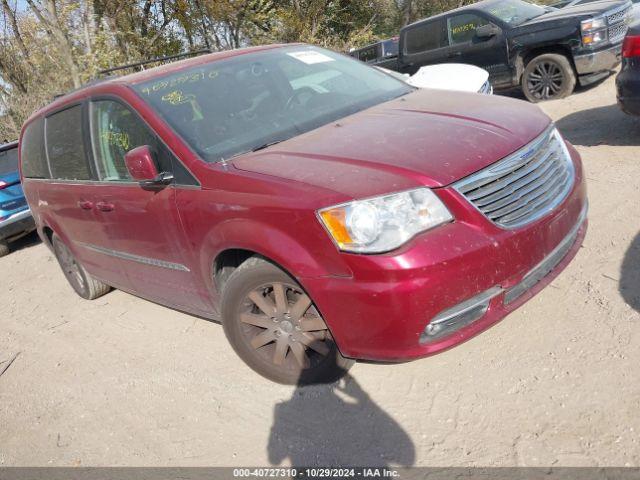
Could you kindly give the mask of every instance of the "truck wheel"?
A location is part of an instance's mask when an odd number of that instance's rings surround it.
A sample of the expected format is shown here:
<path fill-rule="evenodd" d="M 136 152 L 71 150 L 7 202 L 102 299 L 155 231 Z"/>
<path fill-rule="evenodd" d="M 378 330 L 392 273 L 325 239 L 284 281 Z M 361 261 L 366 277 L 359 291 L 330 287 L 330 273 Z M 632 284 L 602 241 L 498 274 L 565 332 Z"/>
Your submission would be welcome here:
<path fill-rule="evenodd" d="M 10 252 L 10 250 L 7 242 L 5 241 L 0 241 L 0 257 L 2 257 L 8 255 Z"/>
<path fill-rule="evenodd" d="M 323 319 L 310 298 L 295 280 L 274 265 L 258 257 L 251 257 L 233 272 L 225 285 L 221 308 L 224 331 L 233 348 L 249 367 L 261 375 L 278 383 L 298 385 L 333 382 L 343 376 L 354 362 L 341 356 Z"/>
<path fill-rule="evenodd" d="M 55 255 L 69 283 L 79 296 L 88 300 L 92 300 L 104 295 L 110 291 L 111 287 L 98 280 L 91 276 L 74 256 L 68 248 L 55 233 L 52 239 L 52 244 Z"/>
<path fill-rule="evenodd" d="M 576 75 L 568 59 L 562 55 L 549 53 L 540 55 L 532 59 L 526 66 L 522 78 L 522 89 L 525 96 L 529 101 L 534 103 L 547 100 L 564 98 L 572 93 L 575 87 L 576 81 Z"/>

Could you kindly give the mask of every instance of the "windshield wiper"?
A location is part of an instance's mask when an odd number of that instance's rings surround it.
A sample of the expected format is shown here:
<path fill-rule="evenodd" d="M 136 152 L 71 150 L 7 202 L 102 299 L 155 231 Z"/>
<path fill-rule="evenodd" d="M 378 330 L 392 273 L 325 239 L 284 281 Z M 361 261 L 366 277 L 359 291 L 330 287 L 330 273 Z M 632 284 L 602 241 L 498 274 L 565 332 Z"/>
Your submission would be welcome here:
<path fill-rule="evenodd" d="M 252 148 L 241 151 L 230 156 L 226 158 L 222 159 L 222 162 L 227 162 L 234 158 L 248 153 L 252 153 L 261 150 L 265 149 L 273 145 L 280 143 L 285 140 L 277 140 L 273 141 L 264 143 Z"/>
<path fill-rule="evenodd" d="M 269 142 L 268 142 L 255 147 L 250 150 L 250 152 L 254 152 L 265 149 L 269 147 L 282 142 L 284 140 L 277 140 Z"/>

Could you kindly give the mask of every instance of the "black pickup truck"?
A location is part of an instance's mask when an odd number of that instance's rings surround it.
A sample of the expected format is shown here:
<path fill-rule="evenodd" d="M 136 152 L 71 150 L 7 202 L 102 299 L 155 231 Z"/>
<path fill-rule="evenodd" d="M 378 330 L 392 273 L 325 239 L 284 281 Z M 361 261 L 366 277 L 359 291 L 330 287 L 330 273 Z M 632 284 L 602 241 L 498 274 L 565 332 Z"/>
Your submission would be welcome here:
<path fill-rule="evenodd" d="M 562 9 L 543 7 L 519 0 L 485 0 L 404 26 L 400 34 L 398 62 L 395 67 L 399 72 L 412 74 L 425 65 L 450 62 L 474 64 L 490 72 L 491 83 L 496 90 L 521 86 L 525 96 L 533 102 L 564 97 L 572 93 L 578 78 L 582 86 L 601 79 L 620 63 L 621 46 L 628 26 L 631 2 L 619 0 L 596 1 Z"/>
<path fill-rule="evenodd" d="M 349 52 L 349 55 L 366 63 L 385 68 L 396 70 L 398 61 L 399 36 L 383 40 L 382 40 L 358 49 L 354 49 Z"/>

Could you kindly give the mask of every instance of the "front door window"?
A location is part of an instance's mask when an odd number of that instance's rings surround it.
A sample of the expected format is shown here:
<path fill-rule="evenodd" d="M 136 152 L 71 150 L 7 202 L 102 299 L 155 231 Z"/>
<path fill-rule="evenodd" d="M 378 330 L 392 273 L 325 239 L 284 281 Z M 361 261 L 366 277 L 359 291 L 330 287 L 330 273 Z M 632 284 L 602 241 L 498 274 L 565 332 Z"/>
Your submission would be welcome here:
<path fill-rule="evenodd" d="M 132 181 L 125 164 L 124 157 L 127 152 L 139 146 L 146 145 L 152 146 L 155 142 L 155 138 L 133 112 L 118 102 L 108 100 L 92 102 L 91 109 L 92 146 L 99 176 L 101 181 Z"/>
<path fill-rule="evenodd" d="M 471 42 L 475 35 L 476 28 L 486 25 L 489 23 L 486 19 L 475 14 L 466 13 L 454 16 L 447 19 L 447 26 L 449 41 L 450 45 L 456 45 Z"/>

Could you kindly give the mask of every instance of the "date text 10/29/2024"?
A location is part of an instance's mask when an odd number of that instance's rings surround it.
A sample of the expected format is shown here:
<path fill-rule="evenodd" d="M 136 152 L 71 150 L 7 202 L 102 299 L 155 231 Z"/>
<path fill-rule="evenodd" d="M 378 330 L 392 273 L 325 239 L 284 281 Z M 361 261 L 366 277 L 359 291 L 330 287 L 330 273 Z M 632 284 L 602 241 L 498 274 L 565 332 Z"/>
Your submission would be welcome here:
<path fill-rule="evenodd" d="M 233 478 L 248 478 L 252 477 L 263 478 L 303 478 L 318 479 L 323 478 L 327 479 L 340 478 L 396 478 L 400 476 L 399 471 L 392 469 L 380 467 L 343 468 L 321 467 L 308 468 L 305 467 L 301 468 L 237 468 L 233 470 Z"/>

